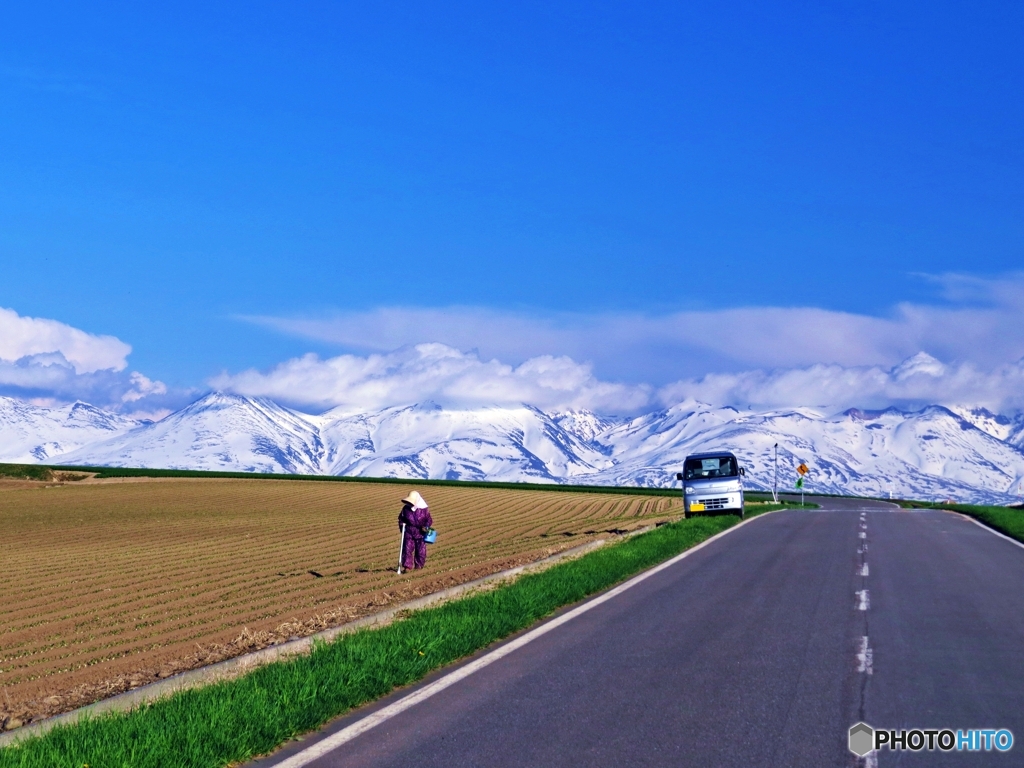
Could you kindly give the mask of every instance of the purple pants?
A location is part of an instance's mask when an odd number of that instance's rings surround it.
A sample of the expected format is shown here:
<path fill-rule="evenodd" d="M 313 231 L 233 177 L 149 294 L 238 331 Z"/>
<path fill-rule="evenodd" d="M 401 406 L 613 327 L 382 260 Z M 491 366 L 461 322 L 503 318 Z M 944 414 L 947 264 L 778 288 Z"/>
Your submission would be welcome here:
<path fill-rule="evenodd" d="M 414 538 L 406 534 L 403 551 L 402 566 L 406 570 L 414 568 L 418 569 L 424 567 L 426 561 L 427 545 L 423 538 Z"/>

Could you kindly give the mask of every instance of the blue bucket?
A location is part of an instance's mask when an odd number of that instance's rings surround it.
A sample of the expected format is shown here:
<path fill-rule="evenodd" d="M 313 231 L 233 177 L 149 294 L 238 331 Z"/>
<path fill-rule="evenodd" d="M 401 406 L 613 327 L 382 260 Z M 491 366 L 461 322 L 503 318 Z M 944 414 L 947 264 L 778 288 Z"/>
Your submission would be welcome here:
<path fill-rule="evenodd" d="M 424 541 L 429 544 L 435 543 L 437 538 L 437 532 L 435 528 L 430 528 L 424 537 Z"/>

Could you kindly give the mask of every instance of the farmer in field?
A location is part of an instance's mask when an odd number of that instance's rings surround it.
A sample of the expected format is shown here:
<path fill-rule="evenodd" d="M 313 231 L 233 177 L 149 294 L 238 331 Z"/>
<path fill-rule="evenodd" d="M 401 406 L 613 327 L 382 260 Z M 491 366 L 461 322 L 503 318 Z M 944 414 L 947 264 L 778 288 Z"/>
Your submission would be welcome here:
<path fill-rule="evenodd" d="M 399 527 L 405 526 L 404 546 L 402 556 L 402 567 L 406 570 L 413 568 L 423 568 L 426 560 L 427 545 L 424 539 L 433 523 L 427 503 L 417 491 L 412 491 L 403 501 L 404 505 L 398 519 Z"/>

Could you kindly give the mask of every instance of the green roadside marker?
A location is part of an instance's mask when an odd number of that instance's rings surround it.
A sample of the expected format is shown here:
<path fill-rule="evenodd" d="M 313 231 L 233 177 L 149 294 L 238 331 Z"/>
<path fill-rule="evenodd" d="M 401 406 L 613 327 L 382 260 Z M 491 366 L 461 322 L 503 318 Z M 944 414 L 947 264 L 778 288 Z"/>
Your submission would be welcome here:
<path fill-rule="evenodd" d="M 799 476 L 794 487 L 801 490 L 801 506 L 803 506 L 803 500 L 804 476 L 808 474 L 809 470 L 806 462 L 801 462 L 796 470 Z"/>

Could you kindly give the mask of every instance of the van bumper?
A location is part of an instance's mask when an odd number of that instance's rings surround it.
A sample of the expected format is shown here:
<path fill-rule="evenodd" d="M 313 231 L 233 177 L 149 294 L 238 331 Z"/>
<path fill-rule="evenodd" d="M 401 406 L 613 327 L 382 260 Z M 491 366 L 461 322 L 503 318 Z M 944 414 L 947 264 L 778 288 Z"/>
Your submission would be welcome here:
<path fill-rule="evenodd" d="M 742 511 L 744 502 L 742 493 L 718 493 L 716 494 L 695 494 L 686 496 L 686 512 L 694 514 L 723 512 L 730 511 L 738 513 Z"/>

